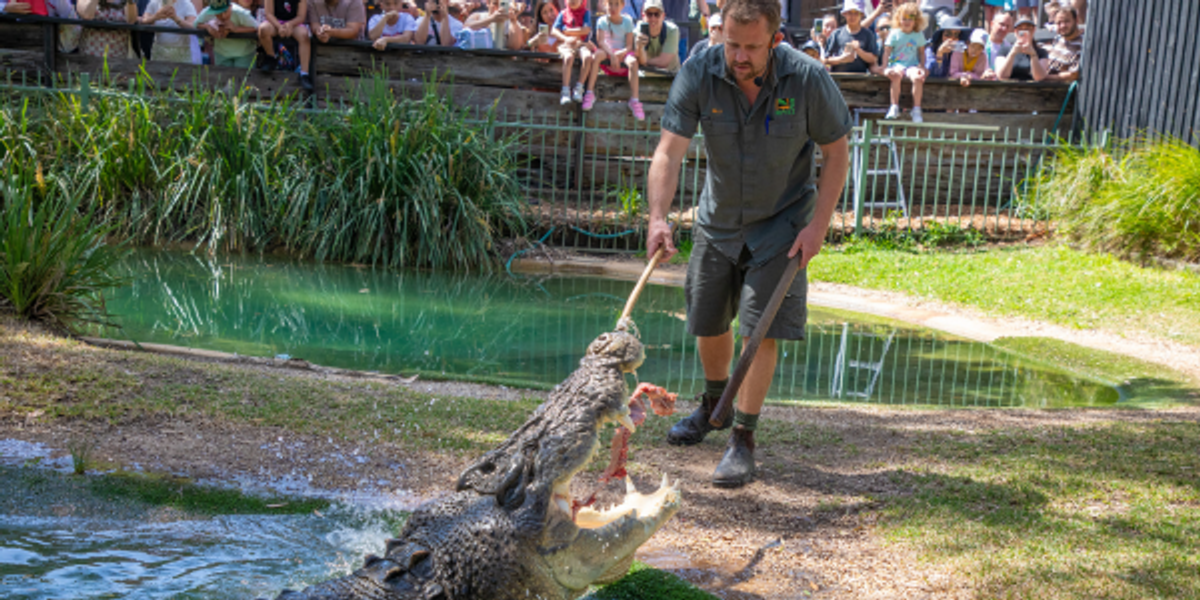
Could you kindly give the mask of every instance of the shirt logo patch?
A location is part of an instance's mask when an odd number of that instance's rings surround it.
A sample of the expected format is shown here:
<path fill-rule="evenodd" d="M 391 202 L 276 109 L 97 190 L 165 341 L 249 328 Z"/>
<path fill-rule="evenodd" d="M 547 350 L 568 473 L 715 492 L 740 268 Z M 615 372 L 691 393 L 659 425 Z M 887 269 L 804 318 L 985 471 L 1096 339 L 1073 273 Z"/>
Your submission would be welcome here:
<path fill-rule="evenodd" d="M 790 98 L 780 98 L 776 100 L 776 108 L 775 112 L 778 114 L 793 115 L 795 114 L 795 106 L 794 99 Z"/>
<path fill-rule="evenodd" d="M 723 112 L 723 110 L 718 108 L 712 108 L 711 112 L 714 114 L 722 114 Z"/>

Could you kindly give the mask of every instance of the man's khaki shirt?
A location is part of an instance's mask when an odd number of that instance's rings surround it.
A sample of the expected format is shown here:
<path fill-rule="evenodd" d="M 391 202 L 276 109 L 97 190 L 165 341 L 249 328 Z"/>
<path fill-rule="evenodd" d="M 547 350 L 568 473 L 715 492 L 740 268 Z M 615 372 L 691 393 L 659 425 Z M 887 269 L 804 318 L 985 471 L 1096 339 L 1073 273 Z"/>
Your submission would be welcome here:
<path fill-rule="evenodd" d="M 811 221 L 816 202 L 814 154 L 818 145 L 831 144 L 851 132 L 852 119 L 839 89 L 821 64 L 789 46 L 779 45 L 772 52 L 763 87 L 752 107 L 727 71 L 723 44 L 708 48 L 687 61 L 673 83 L 661 123 L 663 129 L 690 139 L 701 127 L 707 156 L 707 176 L 698 207 L 697 223 L 716 248 L 736 262 L 744 246 L 748 248 L 757 265 L 790 248 L 800 230 Z"/>

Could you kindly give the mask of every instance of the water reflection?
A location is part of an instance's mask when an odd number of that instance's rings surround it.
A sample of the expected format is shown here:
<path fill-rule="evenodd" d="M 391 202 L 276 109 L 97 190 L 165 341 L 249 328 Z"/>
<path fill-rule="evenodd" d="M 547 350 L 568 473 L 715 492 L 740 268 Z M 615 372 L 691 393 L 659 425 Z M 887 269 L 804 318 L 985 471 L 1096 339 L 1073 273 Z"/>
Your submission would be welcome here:
<path fill-rule="evenodd" d="M 512 382 L 558 383 L 575 368 L 587 342 L 613 326 L 633 283 L 592 278 L 513 278 L 506 275 L 395 273 L 363 268 L 241 257 L 210 258 L 190 254 L 148 251 L 135 254 L 124 266 L 135 279 L 133 285 L 117 293 L 108 304 L 125 328 L 108 336 L 263 356 L 289 355 L 324 365 L 396 373 L 421 372 L 492 378 Z M 782 344 L 772 401 L 830 400 L 950 406 L 1065 406 L 1113 404 L 1118 400 L 1117 390 L 1015 358 L 993 347 L 894 322 L 813 309 L 806 342 Z M 639 377 L 689 396 L 704 384 L 695 344 L 684 329 L 682 290 L 649 285 L 633 314 L 648 350 Z"/>

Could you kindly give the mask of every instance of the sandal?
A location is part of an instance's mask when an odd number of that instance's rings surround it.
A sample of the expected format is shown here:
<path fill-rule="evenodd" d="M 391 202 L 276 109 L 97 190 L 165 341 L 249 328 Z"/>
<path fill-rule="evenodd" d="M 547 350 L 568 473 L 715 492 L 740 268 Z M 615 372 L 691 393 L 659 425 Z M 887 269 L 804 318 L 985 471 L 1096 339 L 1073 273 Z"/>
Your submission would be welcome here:
<path fill-rule="evenodd" d="M 628 104 L 636 120 L 641 121 L 645 121 L 645 114 L 643 105 L 636 97 L 629 100 Z"/>

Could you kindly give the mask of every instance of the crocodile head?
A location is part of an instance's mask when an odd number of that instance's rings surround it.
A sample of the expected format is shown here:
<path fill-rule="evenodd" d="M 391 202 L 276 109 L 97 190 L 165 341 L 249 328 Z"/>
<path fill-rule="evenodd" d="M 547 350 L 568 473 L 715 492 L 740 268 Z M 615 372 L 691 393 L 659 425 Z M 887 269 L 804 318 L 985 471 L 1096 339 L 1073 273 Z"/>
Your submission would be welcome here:
<path fill-rule="evenodd" d="M 424 504 L 415 511 L 396 540 L 389 540 L 384 557 L 369 556 L 363 567 L 347 576 L 296 592 L 285 592 L 279 598 L 331 599 L 390 598 L 406 600 L 427 599 L 568 599 L 580 596 L 591 585 L 613 582 L 627 572 L 637 548 L 648 539 L 680 508 L 680 491 L 664 479 L 656 491 L 641 495 L 627 479 L 624 502 L 602 511 L 592 508 L 592 499 L 581 501 L 571 497 L 571 481 L 588 466 L 601 448 L 600 430 L 610 422 L 634 430 L 624 377 L 644 361 L 643 346 L 634 334 L 620 328 L 594 339 L 576 371 L 554 389 L 547 400 L 508 439 L 460 473 L 455 494 Z"/>

